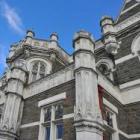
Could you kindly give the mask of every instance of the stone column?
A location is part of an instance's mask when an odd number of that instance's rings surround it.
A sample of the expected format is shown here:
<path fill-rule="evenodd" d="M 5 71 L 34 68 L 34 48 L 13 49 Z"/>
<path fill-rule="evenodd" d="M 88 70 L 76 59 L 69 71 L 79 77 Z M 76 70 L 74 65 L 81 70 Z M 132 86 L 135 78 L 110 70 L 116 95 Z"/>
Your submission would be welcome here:
<path fill-rule="evenodd" d="M 2 120 L 2 124 L 0 127 L 0 140 L 15 140 L 16 136 L 17 138 L 17 133 L 21 119 L 21 112 L 23 104 L 23 91 L 24 85 L 26 81 L 27 77 L 26 69 L 25 65 L 22 60 L 20 60 L 13 64 L 8 74 L 7 75 L 7 80 L 8 80 L 7 84 L 6 97 L 6 101 L 4 110 L 4 114 Z"/>
<path fill-rule="evenodd" d="M 98 89 L 97 78 L 97 74 L 95 68 L 95 62 L 94 49 L 95 45 L 90 33 L 83 31 L 77 32 L 74 38 L 74 45 L 75 51 L 74 55 L 75 65 L 75 80 L 76 86 L 75 84 L 76 89 L 76 93 L 75 112 L 75 118 L 76 136 L 76 140 L 101 140 L 103 139 L 103 135 L 102 122 L 103 122 L 99 105 Z"/>

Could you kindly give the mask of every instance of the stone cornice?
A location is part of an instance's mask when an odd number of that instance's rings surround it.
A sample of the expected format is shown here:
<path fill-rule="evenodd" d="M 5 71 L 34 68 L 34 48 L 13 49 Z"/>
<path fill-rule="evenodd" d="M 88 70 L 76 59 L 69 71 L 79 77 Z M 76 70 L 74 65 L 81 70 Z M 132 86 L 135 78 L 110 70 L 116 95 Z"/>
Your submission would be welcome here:
<path fill-rule="evenodd" d="M 140 12 L 136 14 L 127 19 L 120 23 L 115 26 L 116 33 L 117 32 L 121 32 L 119 31 L 123 30 L 128 27 L 132 25 L 133 24 L 134 24 L 139 21 L 140 21 Z"/>

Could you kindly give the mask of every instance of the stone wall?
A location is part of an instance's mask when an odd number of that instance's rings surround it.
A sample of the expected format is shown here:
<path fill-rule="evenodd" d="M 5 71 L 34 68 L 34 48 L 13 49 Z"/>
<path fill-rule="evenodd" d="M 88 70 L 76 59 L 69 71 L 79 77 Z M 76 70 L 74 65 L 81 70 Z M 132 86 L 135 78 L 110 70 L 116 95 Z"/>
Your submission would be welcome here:
<path fill-rule="evenodd" d="M 134 58 L 128 60 L 121 63 L 117 65 L 117 71 L 118 83 L 121 84 L 135 80 L 139 79 L 140 77 L 140 62 L 138 57 L 134 57 Z"/>
<path fill-rule="evenodd" d="M 115 56 L 115 59 L 118 59 L 123 57 L 132 53 L 131 48 L 132 43 L 134 39 L 138 34 L 140 30 L 140 28 L 136 28 L 128 31 L 127 30 L 123 32 L 121 32 L 123 33 L 119 35 L 117 39 L 118 39 L 118 42 L 119 40 L 121 44 L 120 45 L 120 49 L 119 47 L 118 52 Z"/>
<path fill-rule="evenodd" d="M 19 140 L 38 140 L 39 126 L 33 126 L 35 127 L 22 128 L 20 131 L 20 136 Z"/>
<path fill-rule="evenodd" d="M 139 134 L 140 132 L 140 124 L 139 126 L 140 122 L 140 102 L 138 102 L 136 103 L 130 104 L 125 106 L 125 109 L 127 113 L 127 130 L 128 134 Z"/>

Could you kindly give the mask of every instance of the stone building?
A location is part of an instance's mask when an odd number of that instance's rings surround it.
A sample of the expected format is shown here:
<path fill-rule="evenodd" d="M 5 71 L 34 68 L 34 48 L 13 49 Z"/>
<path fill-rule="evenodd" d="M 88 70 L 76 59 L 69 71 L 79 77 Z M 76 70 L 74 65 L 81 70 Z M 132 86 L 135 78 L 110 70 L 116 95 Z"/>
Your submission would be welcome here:
<path fill-rule="evenodd" d="M 16 44 L 12 44 L 7 59 L 8 68 L 5 72 L 0 81 L 0 140 L 140 140 L 140 4 L 138 0 L 126 0 L 118 17 L 115 21 L 109 17 L 103 17 L 100 22 L 102 34 L 102 37 L 98 40 L 94 40 L 91 34 L 85 31 L 80 31 L 75 33 L 73 41 L 74 53 L 70 55 L 62 49 L 59 43 L 57 34 L 53 33 L 48 40 L 36 38 L 34 32 L 30 30 L 28 30 L 25 38 Z"/>

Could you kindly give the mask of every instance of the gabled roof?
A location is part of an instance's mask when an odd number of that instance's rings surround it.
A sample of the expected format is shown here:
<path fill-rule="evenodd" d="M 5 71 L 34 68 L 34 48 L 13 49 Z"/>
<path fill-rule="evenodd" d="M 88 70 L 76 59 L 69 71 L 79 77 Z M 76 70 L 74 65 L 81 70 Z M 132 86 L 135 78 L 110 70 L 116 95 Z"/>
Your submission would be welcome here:
<path fill-rule="evenodd" d="M 119 23 L 134 15 L 139 12 L 140 12 L 140 2 L 137 1 L 139 0 L 125 0 L 124 3 L 123 7 L 122 8 L 121 12 L 116 22 L 117 23 Z"/>

